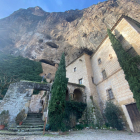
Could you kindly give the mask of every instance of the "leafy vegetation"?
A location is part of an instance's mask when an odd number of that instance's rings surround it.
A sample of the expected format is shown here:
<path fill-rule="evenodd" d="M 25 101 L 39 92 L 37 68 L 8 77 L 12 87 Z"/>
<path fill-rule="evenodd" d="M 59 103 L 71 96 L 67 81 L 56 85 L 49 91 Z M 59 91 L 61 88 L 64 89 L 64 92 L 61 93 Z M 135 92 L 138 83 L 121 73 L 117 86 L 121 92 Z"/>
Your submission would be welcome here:
<path fill-rule="evenodd" d="M 64 117 L 69 118 L 70 114 L 73 113 L 76 117 L 77 122 L 79 118 L 80 119 L 82 116 L 83 112 L 85 109 L 87 105 L 87 104 L 80 102 L 71 101 L 67 101 L 66 104 L 65 112 L 66 116 Z"/>
<path fill-rule="evenodd" d="M 35 81 L 40 82 L 42 78 L 38 75 L 43 72 L 42 69 L 41 63 L 30 60 L 26 58 L 20 57 L 22 56 L 15 57 L 11 55 L 7 55 L 2 53 L 0 53 L 0 90 L 2 97 L 1 95 L 0 100 L 5 94 L 7 90 L 10 83 L 11 82 L 9 81 L 14 82 L 16 78 L 16 81 L 22 80 Z M 5 82 L 7 83 L 5 87 L 3 88 L 2 88 L 5 83 Z M 5 79 L 6 76 L 6 81 L 3 79 Z"/>
<path fill-rule="evenodd" d="M 87 105 L 87 104 L 80 102 L 70 101 L 66 101 L 65 113 L 65 117 L 66 129 L 71 129 L 71 125 L 72 121 L 71 123 L 72 119 L 71 121 L 71 115 L 72 115 L 76 116 L 76 120 L 73 121 L 79 122 L 78 121 L 82 116 L 85 109 Z M 82 124 L 81 125 L 75 126 L 77 129 L 81 129 L 85 126 Z M 78 126 L 79 128 L 77 128 Z"/>
<path fill-rule="evenodd" d="M 16 118 L 15 119 L 16 123 L 18 124 L 23 121 L 26 116 L 25 111 L 25 109 L 22 110 L 18 113 Z"/>
<path fill-rule="evenodd" d="M 128 81 L 130 88 L 131 92 L 132 90 L 133 96 L 133 97 L 136 101 L 137 106 L 140 111 L 140 69 L 139 71 L 138 66 L 140 62 L 140 56 L 133 57 L 131 56 L 127 53 L 126 53 L 121 44 L 115 37 L 115 35 L 113 35 L 111 31 L 108 29 L 107 31 L 111 42 L 114 50 L 116 53 L 119 63 L 123 70 L 125 75 L 125 79 Z"/>
<path fill-rule="evenodd" d="M 8 111 L 4 110 L 3 110 L 0 115 L 0 125 L 7 125 L 8 124 L 9 116 L 9 111 L 7 110 Z"/>
<path fill-rule="evenodd" d="M 122 120 L 120 118 L 121 112 L 119 108 L 114 104 L 111 102 L 107 102 L 106 105 L 106 107 L 104 111 L 105 113 L 104 114 L 107 120 L 107 122 L 109 125 L 110 126 L 114 128 L 117 128 L 117 130 L 122 130 L 123 128 Z"/>
<path fill-rule="evenodd" d="M 68 79 L 66 77 L 65 59 L 65 56 L 66 55 L 62 54 L 61 60 L 57 71 L 55 75 L 54 83 L 53 83 L 51 92 L 52 96 L 51 94 L 51 99 L 49 105 L 49 114 L 48 112 L 49 118 L 49 124 L 52 131 L 56 131 L 60 130 L 64 131 L 65 127 L 64 119 L 65 111 L 65 106 L 66 104 L 65 99 L 67 87 Z"/>

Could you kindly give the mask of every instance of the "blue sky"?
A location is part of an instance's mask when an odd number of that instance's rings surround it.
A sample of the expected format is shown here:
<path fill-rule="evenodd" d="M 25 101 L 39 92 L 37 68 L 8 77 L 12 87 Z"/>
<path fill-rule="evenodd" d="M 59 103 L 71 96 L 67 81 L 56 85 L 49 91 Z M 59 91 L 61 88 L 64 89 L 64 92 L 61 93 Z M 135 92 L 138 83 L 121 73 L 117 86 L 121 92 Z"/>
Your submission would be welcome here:
<path fill-rule="evenodd" d="M 72 10 L 78 9 L 80 10 L 88 7 L 94 4 L 97 4 L 98 2 L 102 2 L 106 0 L 0 0 L 0 19 L 8 16 L 14 12 L 15 11 L 21 8 L 25 8 L 38 6 L 40 7 L 47 12 L 63 12 L 67 10 L 74 9 Z"/>

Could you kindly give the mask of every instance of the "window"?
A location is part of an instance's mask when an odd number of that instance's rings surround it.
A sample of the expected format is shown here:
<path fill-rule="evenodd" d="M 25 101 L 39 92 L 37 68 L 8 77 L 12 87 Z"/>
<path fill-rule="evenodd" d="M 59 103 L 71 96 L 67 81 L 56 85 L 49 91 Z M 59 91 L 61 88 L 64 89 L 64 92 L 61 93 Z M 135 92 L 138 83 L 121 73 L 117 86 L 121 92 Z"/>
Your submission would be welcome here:
<path fill-rule="evenodd" d="M 109 100 L 114 99 L 114 96 L 111 88 L 107 90 L 107 94 L 109 95 L 107 95 Z"/>
<path fill-rule="evenodd" d="M 138 56 L 138 55 L 134 48 L 132 47 L 130 48 L 126 51 L 126 52 L 133 57 Z"/>
<path fill-rule="evenodd" d="M 81 79 L 83 78 L 79 79 L 79 84 L 83 84 L 83 79 Z"/>
<path fill-rule="evenodd" d="M 107 78 L 106 71 L 104 69 L 102 72 L 103 79 L 106 79 Z"/>
<path fill-rule="evenodd" d="M 118 39 L 121 43 L 124 39 L 124 38 L 121 34 L 118 38 Z"/>
<path fill-rule="evenodd" d="M 93 85 L 94 83 L 94 77 L 91 77 L 92 81 Z"/>
<path fill-rule="evenodd" d="M 101 64 L 101 58 L 98 59 L 98 64 Z"/>
<path fill-rule="evenodd" d="M 74 72 L 76 72 L 76 66 L 74 69 Z"/>

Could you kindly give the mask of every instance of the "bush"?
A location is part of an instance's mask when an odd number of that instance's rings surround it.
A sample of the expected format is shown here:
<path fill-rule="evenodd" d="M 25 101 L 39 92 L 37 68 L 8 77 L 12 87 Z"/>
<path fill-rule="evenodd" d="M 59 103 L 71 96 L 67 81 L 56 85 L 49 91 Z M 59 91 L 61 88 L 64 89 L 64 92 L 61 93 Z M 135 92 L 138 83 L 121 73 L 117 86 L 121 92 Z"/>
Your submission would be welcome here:
<path fill-rule="evenodd" d="M 3 110 L 0 115 L 0 125 L 7 125 L 9 118 L 9 111 L 7 110 L 8 111 L 4 110 Z"/>
<path fill-rule="evenodd" d="M 106 107 L 104 111 L 105 111 L 104 115 L 105 115 L 107 122 L 109 125 L 110 126 L 114 128 L 117 128 L 117 130 L 122 130 L 123 128 L 122 120 L 118 117 L 121 115 L 121 111 L 120 110 L 116 105 L 111 102 L 107 102 L 106 105 Z"/>
<path fill-rule="evenodd" d="M 65 121 L 67 129 L 69 129 L 75 126 L 76 122 L 81 118 L 85 109 L 87 105 L 85 103 L 72 101 L 66 101 L 65 114 Z"/>
<path fill-rule="evenodd" d="M 84 129 L 86 126 L 83 124 L 79 124 L 75 126 L 76 131 L 77 129 L 80 130 Z"/>
<path fill-rule="evenodd" d="M 17 116 L 15 120 L 17 124 L 18 124 L 23 121 L 26 116 L 25 113 L 25 109 L 22 110 L 22 111 L 17 114 Z"/>

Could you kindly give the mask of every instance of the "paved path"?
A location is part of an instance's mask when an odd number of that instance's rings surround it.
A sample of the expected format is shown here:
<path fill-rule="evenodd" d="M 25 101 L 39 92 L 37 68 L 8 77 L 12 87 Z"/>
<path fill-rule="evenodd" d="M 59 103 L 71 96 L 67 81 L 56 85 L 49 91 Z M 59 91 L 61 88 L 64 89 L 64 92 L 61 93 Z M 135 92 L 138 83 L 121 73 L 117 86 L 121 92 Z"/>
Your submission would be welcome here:
<path fill-rule="evenodd" d="M 132 133 L 121 131 L 102 130 L 93 130 L 92 129 L 88 130 L 74 131 L 68 133 L 65 135 L 58 135 L 60 136 L 55 135 L 51 135 L 47 134 L 44 136 L 24 136 L 26 137 L 22 136 L 8 136 L 0 135 L 0 140 L 140 140 L 140 133 Z"/>

